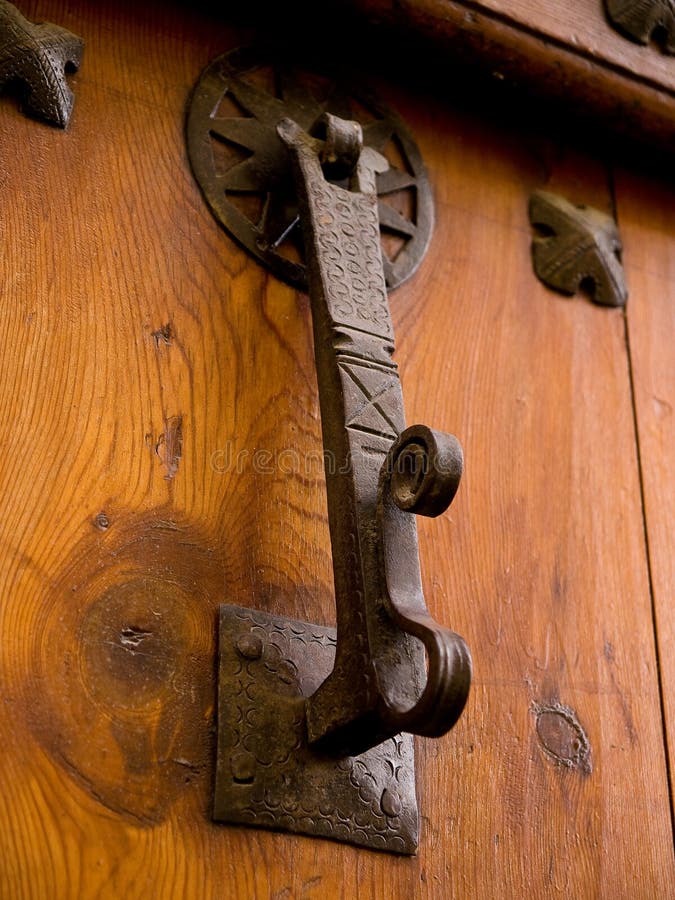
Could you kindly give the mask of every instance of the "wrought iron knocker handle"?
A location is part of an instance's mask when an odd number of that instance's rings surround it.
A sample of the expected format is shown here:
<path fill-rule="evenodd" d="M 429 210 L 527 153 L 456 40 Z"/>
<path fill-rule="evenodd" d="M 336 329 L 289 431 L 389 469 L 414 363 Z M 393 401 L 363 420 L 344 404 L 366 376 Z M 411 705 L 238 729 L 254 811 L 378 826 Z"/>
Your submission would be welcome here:
<path fill-rule="evenodd" d="M 216 58 L 202 74 L 191 100 L 187 129 L 190 162 L 215 216 L 255 257 L 283 279 L 310 292 L 323 441 L 338 630 L 238 605 L 232 596 L 220 607 L 217 753 L 214 818 L 226 822 L 284 829 L 401 853 L 416 852 L 419 830 L 415 785 L 413 733 L 438 737 L 452 726 L 464 707 L 470 684 L 471 660 L 463 639 L 434 622 L 425 605 L 419 566 L 415 513 L 434 516 L 446 509 L 458 488 L 463 457 L 456 439 L 419 425 L 406 429 L 387 292 L 413 272 L 425 251 L 433 224 L 432 198 L 420 153 L 404 124 L 368 92 L 302 76 L 281 52 L 245 47 Z M 245 216 L 237 204 L 241 196 L 263 194 L 260 218 Z M 398 252 L 390 256 L 381 244 L 381 230 L 400 239 Z M 272 87 L 265 91 L 253 73 L 271 64 Z M 232 144 L 250 154 L 227 165 Z M 401 158 L 390 166 L 382 153 L 392 144 Z M 400 211 L 390 199 L 400 193 L 413 201 Z M 295 242 L 300 223 L 305 258 Z M 363 121 L 361 126 L 346 116 L 350 108 Z"/>
<path fill-rule="evenodd" d="M 462 710 L 468 693 L 471 668 L 469 652 L 461 638 L 432 621 L 422 593 L 415 522 L 410 511 L 436 515 L 449 506 L 461 476 L 461 450 L 456 439 L 420 426 L 405 431 L 401 386 L 393 359 L 394 339 L 381 258 L 375 176 L 389 168 L 385 158 L 362 144 L 359 124 L 328 115 L 324 117 L 325 141 L 310 136 L 291 120 L 283 120 L 276 129 L 292 155 L 307 260 L 322 421 L 329 512 L 337 613 L 337 649 L 333 672 L 306 701 L 308 740 L 334 753 L 356 754 L 402 731 L 438 736 L 451 728 Z M 343 185 L 328 181 L 327 174 L 343 178 Z"/>

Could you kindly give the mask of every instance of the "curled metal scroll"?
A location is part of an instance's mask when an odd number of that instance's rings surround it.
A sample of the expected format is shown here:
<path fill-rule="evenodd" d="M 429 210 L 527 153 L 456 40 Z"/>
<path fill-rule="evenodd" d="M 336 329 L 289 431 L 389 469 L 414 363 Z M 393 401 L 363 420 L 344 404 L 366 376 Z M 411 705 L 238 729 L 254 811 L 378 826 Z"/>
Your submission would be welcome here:
<path fill-rule="evenodd" d="M 387 702 L 386 679 L 382 682 L 387 718 L 395 732 L 406 731 L 429 737 L 442 736 L 455 724 L 464 707 L 471 680 L 471 660 L 466 643 L 453 632 L 441 626 L 430 616 L 424 600 L 417 553 L 402 561 L 400 535 L 403 530 L 409 531 L 408 543 L 417 546 L 413 514 L 435 517 L 445 512 L 456 494 L 463 470 L 463 454 L 460 444 L 454 436 L 435 431 L 425 426 L 418 425 L 407 428 L 390 449 L 381 470 L 378 507 L 383 576 L 391 619 L 401 631 L 416 638 L 423 644 L 427 659 L 426 683 L 420 697 L 410 709 L 403 709 Z"/>

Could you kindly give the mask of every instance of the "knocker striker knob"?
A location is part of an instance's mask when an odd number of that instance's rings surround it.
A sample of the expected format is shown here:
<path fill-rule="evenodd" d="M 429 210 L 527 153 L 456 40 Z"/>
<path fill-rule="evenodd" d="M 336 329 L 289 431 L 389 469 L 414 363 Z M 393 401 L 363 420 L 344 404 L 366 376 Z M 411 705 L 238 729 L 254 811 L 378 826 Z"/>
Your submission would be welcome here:
<path fill-rule="evenodd" d="M 422 425 L 416 425 L 406 429 L 393 445 L 383 465 L 383 473 L 390 476 L 390 487 L 392 499 L 401 510 L 431 517 L 439 516 L 449 507 L 458 489 L 463 470 L 463 453 L 460 443 L 454 435 L 439 432 Z"/>

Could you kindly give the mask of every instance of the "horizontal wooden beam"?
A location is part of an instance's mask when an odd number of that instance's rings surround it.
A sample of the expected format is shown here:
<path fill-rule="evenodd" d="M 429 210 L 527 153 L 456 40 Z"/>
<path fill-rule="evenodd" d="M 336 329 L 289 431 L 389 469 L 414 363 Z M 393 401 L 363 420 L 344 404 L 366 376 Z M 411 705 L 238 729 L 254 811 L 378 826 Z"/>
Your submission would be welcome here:
<path fill-rule="evenodd" d="M 656 46 L 641 47 L 616 32 L 604 18 L 602 0 L 578 0 L 572 7 L 567 28 L 557 5 L 555 15 L 532 0 L 489 0 L 480 3 L 467 0 L 349 0 L 348 5 L 368 22 L 408 38 L 412 36 L 447 55 L 448 64 L 467 64 L 482 71 L 498 82 L 506 82 L 535 100 L 550 101 L 563 117 L 580 113 L 597 120 L 601 126 L 671 149 L 675 135 L 675 58 L 662 54 Z"/>
<path fill-rule="evenodd" d="M 350 64 L 370 64 L 387 77 L 396 71 L 401 79 L 425 80 L 437 94 L 446 90 L 455 97 L 481 92 L 486 98 L 492 89 L 499 105 L 516 103 L 537 127 L 552 121 L 566 129 L 581 121 L 597 133 L 619 134 L 640 146 L 670 151 L 675 141 L 675 57 L 665 55 L 656 45 L 640 46 L 615 31 L 605 17 L 603 0 L 575 0 L 568 8 L 526 0 L 338 0 L 317 4 L 304 0 L 291 0 L 282 6 L 264 0 L 236 9 L 223 10 L 229 18 L 255 22 L 256 32 L 268 29 L 277 40 L 281 29 L 305 45 L 319 47 L 323 53 L 349 51 Z M 220 0 L 215 8 L 224 9 Z"/>

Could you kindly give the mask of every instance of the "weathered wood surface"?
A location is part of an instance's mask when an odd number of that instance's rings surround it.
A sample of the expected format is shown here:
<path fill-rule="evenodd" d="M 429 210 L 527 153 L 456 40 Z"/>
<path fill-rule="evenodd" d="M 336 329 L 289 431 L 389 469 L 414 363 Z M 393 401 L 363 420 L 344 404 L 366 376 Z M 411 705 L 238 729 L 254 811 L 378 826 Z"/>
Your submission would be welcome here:
<path fill-rule="evenodd" d="M 26 5 L 27 15 L 57 22 L 83 36 L 87 44 L 70 131 L 64 134 L 23 118 L 8 98 L 1 101 L 2 165 L 0 359 L 4 461 L 0 482 L 0 897 L 391 897 L 542 896 L 665 896 L 675 883 L 666 768 L 623 313 L 551 295 L 531 273 L 526 199 L 533 188 L 551 188 L 609 209 L 604 168 L 392 87 L 384 90 L 409 122 L 425 154 L 437 199 L 437 233 L 419 275 L 391 297 L 408 418 L 456 432 L 466 448 L 467 476 L 449 516 L 420 524 L 424 586 L 433 614 L 468 638 L 477 674 L 468 707 L 455 731 L 438 742 L 418 742 L 418 781 L 423 827 L 419 857 L 399 859 L 326 842 L 212 824 L 216 608 L 223 600 L 322 623 L 332 622 L 331 574 L 308 300 L 266 275 L 214 224 L 188 171 L 183 138 L 184 101 L 204 63 L 242 38 L 193 12 L 163 6 L 45 2 Z"/>
<path fill-rule="evenodd" d="M 675 362 L 675 190 L 671 186 L 622 170 L 616 176 L 617 213 L 625 245 L 624 261 L 632 297 L 627 309 L 637 425 L 638 432 L 655 617 L 662 675 L 664 713 L 669 742 L 671 769 L 675 760 L 675 627 L 673 600 L 675 587 Z"/>

